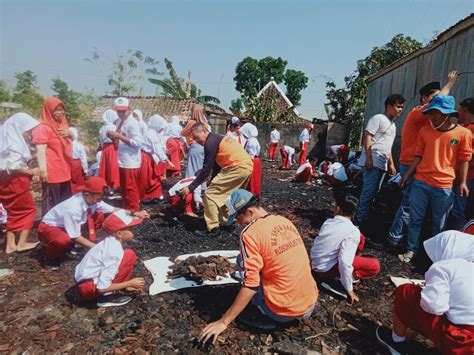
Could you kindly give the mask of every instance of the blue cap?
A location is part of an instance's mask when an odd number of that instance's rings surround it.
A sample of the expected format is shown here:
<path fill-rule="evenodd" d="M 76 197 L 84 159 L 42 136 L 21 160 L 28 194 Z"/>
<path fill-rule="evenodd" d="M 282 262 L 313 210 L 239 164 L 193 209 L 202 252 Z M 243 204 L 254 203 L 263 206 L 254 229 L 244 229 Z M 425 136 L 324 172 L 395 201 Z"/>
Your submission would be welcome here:
<path fill-rule="evenodd" d="M 455 108 L 455 98 L 452 96 L 434 96 L 431 101 L 429 105 L 422 113 L 426 113 L 431 110 L 437 110 L 444 114 L 458 115 L 458 113 Z"/>
<path fill-rule="evenodd" d="M 238 211 L 245 207 L 250 200 L 251 200 L 254 195 L 248 191 L 243 189 L 237 189 L 226 199 L 225 204 L 228 210 L 229 217 L 228 220 L 227 225 L 233 224 Z"/>

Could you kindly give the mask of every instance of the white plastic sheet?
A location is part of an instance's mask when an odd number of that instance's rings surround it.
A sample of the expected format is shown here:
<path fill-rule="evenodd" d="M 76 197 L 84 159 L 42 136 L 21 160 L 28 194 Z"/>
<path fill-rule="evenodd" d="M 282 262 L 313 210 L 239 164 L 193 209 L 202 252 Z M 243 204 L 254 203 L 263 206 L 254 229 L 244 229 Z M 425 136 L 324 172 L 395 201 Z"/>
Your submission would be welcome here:
<path fill-rule="evenodd" d="M 240 283 L 229 275 L 226 277 L 222 277 L 214 281 L 205 281 L 201 284 L 199 284 L 194 281 L 188 280 L 182 277 L 181 278 L 171 279 L 168 278 L 168 272 L 171 271 L 170 266 L 174 264 L 169 259 L 169 257 L 158 257 L 144 262 L 145 267 L 150 271 L 153 277 L 153 283 L 149 289 L 149 294 L 154 295 L 159 294 L 164 292 L 175 291 L 180 289 L 207 286 L 227 284 L 236 283 Z M 232 263 L 236 263 L 236 258 L 239 253 L 239 250 L 223 250 L 219 251 L 212 251 L 200 253 L 182 255 L 177 257 L 177 259 L 184 260 L 191 256 L 201 256 L 205 257 L 210 256 L 217 255 L 225 257 Z"/>

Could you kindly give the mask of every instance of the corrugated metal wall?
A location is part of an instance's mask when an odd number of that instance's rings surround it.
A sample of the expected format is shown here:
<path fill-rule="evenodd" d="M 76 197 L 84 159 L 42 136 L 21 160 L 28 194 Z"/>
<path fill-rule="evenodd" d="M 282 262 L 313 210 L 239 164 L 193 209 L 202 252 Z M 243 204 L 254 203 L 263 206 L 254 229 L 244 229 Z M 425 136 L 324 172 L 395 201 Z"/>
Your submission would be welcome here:
<path fill-rule="evenodd" d="M 443 86 L 446 82 L 446 78 L 449 71 L 454 70 L 461 72 L 474 72 L 474 26 L 449 39 L 431 51 L 418 56 L 369 83 L 365 115 L 366 120 L 376 114 L 384 111 L 384 101 L 391 93 L 401 93 L 407 100 L 403 115 L 397 121 L 397 140 L 394 146 L 394 157 L 398 157 L 401 129 L 406 116 L 413 107 L 419 104 L 419 98 L 418 91 L 421 86 L 431 81 L 439 80 Z M 457 102 L 474 95 L 474 73 L 460 75 L 456 85 L 450 94 L 456 97 Z"/>

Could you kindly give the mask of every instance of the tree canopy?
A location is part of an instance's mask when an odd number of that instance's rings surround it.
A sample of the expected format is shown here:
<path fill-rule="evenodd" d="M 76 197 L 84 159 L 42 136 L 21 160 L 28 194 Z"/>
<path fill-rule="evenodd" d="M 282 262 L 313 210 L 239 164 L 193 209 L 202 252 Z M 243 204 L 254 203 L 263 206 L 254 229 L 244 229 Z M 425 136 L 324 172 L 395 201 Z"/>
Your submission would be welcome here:
<path fill-rule="evenodd" d="M 366 100 L 367 96 L 367 79 L 379 71 L 416 50 L 422 48 L 422 43 L 408 36 L 401 34 L 397 34 L 387 43 L 381 47 L 374 47 L 368 56 L 357 61 L 357 69 L 350 75 L 344 78 L 345 86 L 342 88 L 337 88 L 334 82 L 330 81 L 326 84 L 327 91 L 326 96 L 328 100 L 331 113 L 330 119 L 336 122 L 347 123 L 351 125 L 349 144 L 354 147 L 359 147 L 360 145 Z"/>

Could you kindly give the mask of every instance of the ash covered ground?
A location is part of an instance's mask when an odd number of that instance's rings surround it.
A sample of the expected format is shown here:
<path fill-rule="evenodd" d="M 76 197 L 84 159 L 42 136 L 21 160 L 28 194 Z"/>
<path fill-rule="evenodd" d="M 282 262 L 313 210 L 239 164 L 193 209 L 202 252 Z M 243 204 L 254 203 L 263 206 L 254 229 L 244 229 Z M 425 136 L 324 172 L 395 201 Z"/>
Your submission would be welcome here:
<path fill-rule="evenodd" d="M 352 306 L 320 290 L 318 305 L 310 319 L 301 321 L 299 325 L 268 334 L 250 332 L 233 323 L 219 338 L 216 347 L 194 348 L 193 339 L 208 322 L 218 319 L 230 305 L 240 287 L 233 285 L 188 289 L 151 296 L 144 292 L 124 307 L 98 309 L 92 304 L 78 304 L 74 290 L 73 273 L 77 261 L 65 261 L 58 272 L 43 270 L 38 262 L 41 250 L 22 255 L 8 256 L 0 253 L 0 268 L 14 269 L 14 275 L 0 279 L 0 353 L 85 352 L 143 353 L 147 351 L 163 353 L 175 352 L 186 353 L 290 353 L 357 354 L 386 353 L 378 344 L 374 332 L 377 325 L 391 325 L 392 294 L 395 287 L 389 281 L 389 275 L 422 278 L 422 268 L 413 269 L 399 262 L 395 253 L 382 244 L 399 198 L 399 192 L 386 187 L 374 205 L 372 217 L 374 224 L 368 237 L 364 254 L 379 258 L 383 270 L 374 280 L 363 281 L 354 287 L 362 302 Z M 269 162 L 263 162 L 263 205 L 268 211 L 286 216 L 296 225 L 308 249 L 324 220 L 332 215 L 332 189 L 326 184 L 304 184 L 292 182 L 294 171 L 280 171 L 272 168 Z M 215 250 L 238 249 L 238 235 L 225 232 L 218 238 L 199 238 L 192 233 L 195 229 L 204 227 L 204 222 L 181 217 L 178 221 L 157 219 L 146 221 L 135 229 L 135 240 L 129 244 L 137 253 L 139 258 L 133 275 L 145 277 L 148 284 L 152 283 L 151 274 L 144 268 L 143 261 L 159 256 L 170 256 Z M 413 353 L 436 353 L 430 344 L 419 336 L 413 346 Z M 355 187 L 351 192 L 358 195 Z M 146 206 L 153 211 L 154 206 Z"/>

